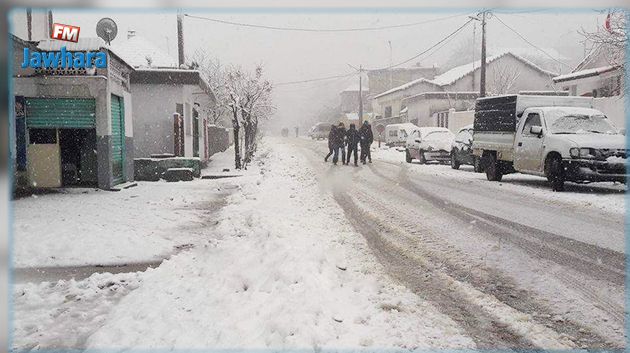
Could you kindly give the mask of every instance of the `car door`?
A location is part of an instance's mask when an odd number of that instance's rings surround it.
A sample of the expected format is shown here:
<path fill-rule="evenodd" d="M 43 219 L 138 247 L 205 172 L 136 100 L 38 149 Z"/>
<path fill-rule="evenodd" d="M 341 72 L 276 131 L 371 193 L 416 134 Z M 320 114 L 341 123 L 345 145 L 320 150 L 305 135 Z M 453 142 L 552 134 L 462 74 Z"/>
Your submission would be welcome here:
<path fill-rule="evenodd" d="M 460 162 L 467 163 L 472 163 L 469 159 L 471 152 L 470 150 L 472 145 L 472 131 L 467 129 L 459 132 L 457 136 L 455 141 L 455 145 L 457 148 L 457 158 Z"/>
<path fill-rule="evenodd" d="M 542 158 L 544 142 L 543 136 L 544 134 L 544 128 L 542 125 L 541 111 L 532 111 L 527 114 L 525 122 L 517 132 L 514 160 L 514 165 L 517 170 L 538 173 L 542 172 Z M 540 126 L 543 130 L 541 135 L 532 134 L 531 129 L 534 126 Z"/>
<path fill-rule="evenodd" d="M 413 131 L 409 136 L 407 139 L 407 146 L 413 158 L 418 158 L 418 154 L 419 144 L 418 142 L 419 138 L 419 132 L 417 131 Z"/>

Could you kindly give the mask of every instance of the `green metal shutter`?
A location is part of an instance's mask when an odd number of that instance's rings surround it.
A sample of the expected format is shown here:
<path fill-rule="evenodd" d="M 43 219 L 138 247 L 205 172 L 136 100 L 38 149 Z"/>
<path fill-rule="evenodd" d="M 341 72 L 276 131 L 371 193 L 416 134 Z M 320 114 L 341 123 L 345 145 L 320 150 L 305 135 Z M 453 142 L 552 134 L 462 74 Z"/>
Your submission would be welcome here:
<path fill-rule="evenodd" d="M 95 110 L 95 99 L 59 98 L 26 98 L 26 123 L 28 128 L 61 128 L 90 129 L 96 127 Z"/>
<path fill-rule="evenodd" d="M 123 98 L 112 94 L 111 99 L 111 108 L 112 130 L 111 136 L 112 156 L 112 171 L 114 179 L 114 184 L 118 184 L 124 181 L 123 174 L 124 167 L 125 139 L 124 108 L 124 102 Z"/>

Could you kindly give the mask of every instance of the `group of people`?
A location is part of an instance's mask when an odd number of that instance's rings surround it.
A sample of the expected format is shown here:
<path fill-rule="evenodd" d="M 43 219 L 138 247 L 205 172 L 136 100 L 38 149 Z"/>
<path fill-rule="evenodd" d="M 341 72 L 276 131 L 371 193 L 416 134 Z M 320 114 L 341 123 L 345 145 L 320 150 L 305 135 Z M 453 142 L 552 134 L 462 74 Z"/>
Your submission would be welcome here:
<path fill-rule="evenodd" d="M 370 125 L 368 121 L 364 121 L 360 128 L 357 130 L 355 124 L 351 124 L 347 130 L 342 122 L 336 126 L 332 124 L 328 139 L 329 154 L 323 159 L 326 163 L 332 154 L 333 158 L 333 164 L 337 165 L 340 156 L 343 165 L 348 165 L 352 154 L 354 157 L 354 165 L 358 166 L 358 150 L 360 144 L 360 161 L 366 165 L 366 160 L 372 163 L 370 147 L 373 142 L 373 133 Z"/>

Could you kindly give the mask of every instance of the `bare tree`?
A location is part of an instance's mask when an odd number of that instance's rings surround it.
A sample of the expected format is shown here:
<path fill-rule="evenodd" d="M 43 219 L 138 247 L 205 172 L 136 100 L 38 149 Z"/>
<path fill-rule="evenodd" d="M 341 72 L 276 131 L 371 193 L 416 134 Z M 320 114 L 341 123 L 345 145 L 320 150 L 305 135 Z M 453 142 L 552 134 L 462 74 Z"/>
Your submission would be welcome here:
<path fill-rule="evenodd" d="M 604 25 L 598 26 L 595 31 L 587 31 L 582 28 L 579 32 L 584 38 L 585 44 L 592 44 L 594 50 L 604 50 L 608 61 L 610 65 L 614 66 L 623 65 L 625 58 L 625 49 L 629 40 L 626 25 L 625 14 L 625 10 L 615 9 L 609 12 Z"/>
<path fill-rule="evenodd" d="M 521 74 L 520 69 L 515 65 L 510 65 L 503 63 L 498 62 L 493 66 L 492 75 L 490 81 L 490 94 L 494 95 L 498 95 L 505 94 L 510 92 L 513 86 L 518 80 Z"/>
<path fill-rule="evenodd" d="M 199 70 L 207 81 L 216 99 L 216 104 L 209 109 L 208 116 L 210 122 L 215 125 L 223 125 L 223 122 L 230 120 L 229 113 L 228 100 L 226 86 L 226 71 L 218 59 L 214 59 L 203 50 L 197 50 L 190 61 L 191 63 L 191 68 Z"/>
<path fill-rule="evenodd" d="M 237 67 L 227 69 L 226 81 L 227 103 L 232 116 L 232 122 L 234 131 L 235 149 L 235 169 L 245 168 L 252 158 L 257 148 L 257 142 L 259 122 L 264 119 L 268 119 L 275 110 L 271 100 L 272 84 L 263 78 L 263 70 L 262 66 L 257 66 L 253 73 L 246 72 Z M 243 146 L 240 145 L 240 133 L 241 127 L 244 129 Z M 240 151 L 242 146 L 243 152 Z"/>

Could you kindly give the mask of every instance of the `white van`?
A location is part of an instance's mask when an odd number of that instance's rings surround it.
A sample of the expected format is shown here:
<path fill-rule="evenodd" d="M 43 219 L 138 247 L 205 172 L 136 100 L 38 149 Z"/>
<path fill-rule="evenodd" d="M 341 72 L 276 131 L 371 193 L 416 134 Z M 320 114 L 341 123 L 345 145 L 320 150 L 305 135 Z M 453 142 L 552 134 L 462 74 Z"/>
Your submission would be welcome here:
<path fill-rule="evenodd" d="M 407 139 L 413 132 L 418 130 L 419 127 L 411 123 L 402 123 L 400 124 L 390 124 L 385 127 L 385 139 L 386 145 L 391 147 L 398 146 L 405 146 Z"/>

